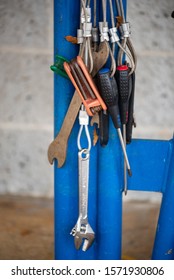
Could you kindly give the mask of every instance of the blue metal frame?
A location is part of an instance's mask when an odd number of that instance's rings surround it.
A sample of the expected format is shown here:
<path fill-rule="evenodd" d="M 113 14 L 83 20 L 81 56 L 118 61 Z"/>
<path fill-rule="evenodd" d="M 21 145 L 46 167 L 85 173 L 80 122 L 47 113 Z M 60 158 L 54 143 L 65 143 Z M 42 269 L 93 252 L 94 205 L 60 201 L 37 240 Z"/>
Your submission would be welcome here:
<path fill-rule="evenodd" d="M 91 150 L 90 165 L 89 196 L 89 217 L 90 223 L 96 234 L 94 245 L 87 252 L 77 251 L 74 246 L 73 237 L 69 234 L 76 222 L 78 214 L 78 185 L 77 162 L 77 148 L 76 141 L 79 127 L 76 121 L 68 143 L 67 157 L 65 165 L 60 169 L 55 166 L 55 243 L 55 259 L 70 260 L 121 259 L 122 225 L 122 202 L 123 180 L 123 159 L 116 131 L 110 121 L 110 138 L 108 146 L 103 148 L 98 145 Z M 168 141 L 134 139 L 131 144 L 127 146 L 128 154 L 133 172 L 133 176 L 128 181 L 128 190 L 135 190 L 161 192 L 163 196 L 152 257 L 154 259 L 174 259 L 174 193 L 173 189 L 174 185 L 174 140 Z M 78 52 L 78 46 L 71 44 L 63 38 L 67 35 L 76 36 L 76 30 L 79 25 L 79 5 L 70 0 L 63 1 L 59 0 L 54 0 L 54 55 L 58 54 L 70 59 L 76 56 Z M 72 84 L 60 76 L 54 75 L 54 119 L 55 135 L 57 135 L 62 123 L 74 91 Z M 126 0 L 124 0 L 124 5 L 126 5 Z M 92 128 L 90 132 L 92 134 Z"/>

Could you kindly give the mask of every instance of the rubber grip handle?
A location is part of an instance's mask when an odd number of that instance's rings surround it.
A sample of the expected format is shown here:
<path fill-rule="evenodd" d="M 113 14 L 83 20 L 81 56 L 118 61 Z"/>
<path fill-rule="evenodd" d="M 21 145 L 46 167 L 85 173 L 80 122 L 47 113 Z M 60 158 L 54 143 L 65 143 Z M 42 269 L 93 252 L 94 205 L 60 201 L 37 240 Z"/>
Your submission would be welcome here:
<path fill-rule="evenodd" d="M 109 116 L 107 111 L 101 110 L 99 113 L 99 122 L 100 138 L 100 145 L 103 146 L 103 147 L 107 145 L 109 138 Z"/>
<path fill-rule="evenodd" d="M 129 92 L 129 85 L 128 66 L 126 65 L 122 65 L 117 67 L 116 75 L 116 79 L 118 87 L 119 104 L 120 114 L 122 124 L 126 124 L 127 123 L 128 115 L 128 103 L 130 95 Z"/>
<path fill-rule="evenodd" d="M 108 110 L 110 114 L 114 125 L 116 129 L 120 128 L 121 126 L 119 111 L 118 102 L 118 90 L 116 81 L 114 77 L 112 78 L 110 78 L 110 71 L 108 68 L 104 68 L 98 72 L 96 78 L 97 82 L 97 86 L 102 97 L 107 106 Z"/>
<path fill-rule="evenodd" d="M 135 88 L 135 73 L 134 71 L 130 77 L 130 82 L 129 80 L 131 91 L 131 95 L 130 95 L 128 111 L 129 112 L 128 115 L 128 121 L 126 125 L 126 140 L 127 144 L 131 143 L 132 137 L 132 133 L 134 121 L 134 104 Z"/>

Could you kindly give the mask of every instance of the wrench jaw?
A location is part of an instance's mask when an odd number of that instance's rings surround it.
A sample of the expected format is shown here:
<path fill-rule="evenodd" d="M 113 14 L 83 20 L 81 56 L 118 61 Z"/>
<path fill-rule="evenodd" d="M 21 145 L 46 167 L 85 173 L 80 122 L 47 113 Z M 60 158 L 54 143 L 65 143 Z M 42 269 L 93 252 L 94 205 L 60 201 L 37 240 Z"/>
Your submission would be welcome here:
<path fill-rule="evenodd" d="M 64 143 L 63 147 L 61 144 L 61 143 L 53 141 L 49 146 L 47 154 L 48 155 L 48 159 L 50 164 L 53 164 L 54 159 L 58 160 L 57 161 L 57 167 L 60 168 L 64 165 L 66 157 L 67 143 Z"/>
<path fill-rule="evenodd" d="M 75 226 L 72 230 L 70 234 L 74 236 L 74 241 L 75 247 L 78 251 L 82 245 L 82 251 L 86 251 L 90 248 L 93 243 L 95 238 L 95 234 L 88 222 L 86 220 L 85 222 L 78 219 L 77 223 Z"/>

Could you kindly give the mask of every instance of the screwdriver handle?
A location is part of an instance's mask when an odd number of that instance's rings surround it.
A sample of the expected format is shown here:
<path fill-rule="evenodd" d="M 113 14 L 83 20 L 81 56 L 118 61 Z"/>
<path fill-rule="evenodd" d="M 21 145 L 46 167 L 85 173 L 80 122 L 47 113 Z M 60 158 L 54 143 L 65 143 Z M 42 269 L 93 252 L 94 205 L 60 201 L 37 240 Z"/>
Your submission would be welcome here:
<path fill-rule="evenodd" d="M 97 86 L 102 97 L 107 106 L 108 110 L 110 114 L 114 125 L 116 129 L 120 128 L 121 126 L 119 111 L 118 102 L 118 90 L 116 81 L 114 77 L 110 78 L 110 70 L 107 68 L 102 68 L 97 74 L 96 78 L 97 82 Z"/>
<path fill-rule="evenodd" d="M 128 115 L 128 103 L 130 94 L 129 93 L 129 75 L 128 66 L 126 65 L 121 65 L 117 67 L 116 75 L 116 79 L 118 88 L 119 104 L 120 113 L 121 121 L 123 125 L 127 123 Z"/>
<path fill-rule="evenodd" d="M 107 145 L 109 138 L 109 116 L 107 110 L 101 110 L 99 113 L 99 125 L 100 135 L 99 133 L 100 137 L 100 145 L 103 147 Z"/>
<path fill-rule="evenodd" d="M 133 72 L 129 78 L 130 81 L 129 81 L 131 92 L 129 102 L 128 112 L 129 111 L 128 117 L 128 121 L 126 125 L 126 140 L 127 144 L 131 143 L 132 137 L 132 133 L 134 121 L 134 104 L 135 88 L 135 72 Z"/>

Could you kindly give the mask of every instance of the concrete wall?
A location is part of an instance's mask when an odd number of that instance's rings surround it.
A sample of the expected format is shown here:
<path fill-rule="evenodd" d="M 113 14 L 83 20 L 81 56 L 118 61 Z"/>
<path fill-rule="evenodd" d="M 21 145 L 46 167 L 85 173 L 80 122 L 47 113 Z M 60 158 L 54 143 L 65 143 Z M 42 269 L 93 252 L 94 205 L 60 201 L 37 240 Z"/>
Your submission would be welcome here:
<path fill-rule="evenodd" d="M 0 0 L 0 58 L 1 64 L 0 87 L 0 176 L 0 194 L 6 193 L 39 196 L 53 196 L 53 170 L 47 160 L 47 148 L 53 137 L 53 76 L 49 68 L 53 60 L 53 0 Z M 173 81 L 174 75 L 174 20 L 170 17 L 173 9 L 173 0 L 132 0 L 128 1 L 128 17 L 132 26 L 132 38 L 138 57 L 136 92 L 136 111 L 137 127 L 134 134 L 135 137 L 168 139 L 172 137 L 174 125 L 174 85 Z"/>
<path fill-rule="evenodd" d="M 173 0 L 169 0 L 165 1 L 161 0 L 133 0 L 128 2 L 128 19 L 130 20 L 132 27 L 132 39 L 136 48 L 138 57 L 138 64 L 136 77 L 137 81 L 136 86 L 136 110 L 137 128 L 135 131 L 135 137 L 167 139 L 171 138 L 173 136 L 174 128 L 174 86 L 173 82 L 174 76 L 174 20 L 171 16 L 171 14 L 174 9 Z"/>
<path fill-rule="evenodd" d="M 0 153 L 1 157 L 0 162 L 0 193 L 27 194 L 34 195 L 49 196 L 53 196 L 53 174 L 52 169 L 47 161 L 47 148 L 52 138 L 53 132 L 53 76 L 49 68 L 53 60 L 53 1 L 47 0 L 0 0 L 0 58 L 1 64 L 0 87 Z"/>

